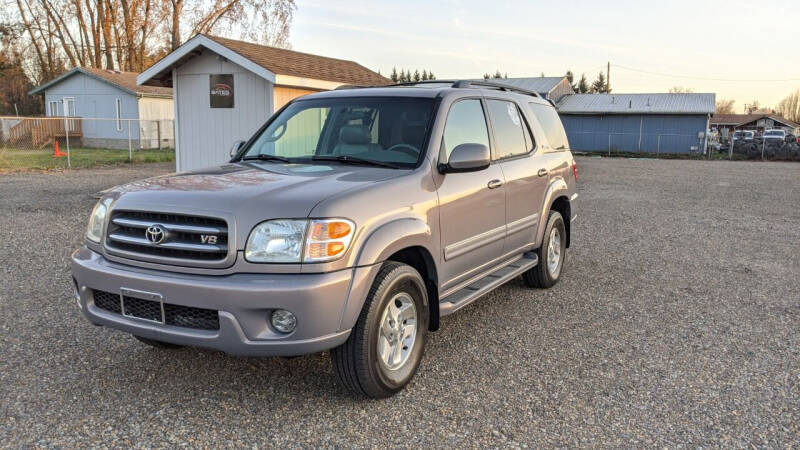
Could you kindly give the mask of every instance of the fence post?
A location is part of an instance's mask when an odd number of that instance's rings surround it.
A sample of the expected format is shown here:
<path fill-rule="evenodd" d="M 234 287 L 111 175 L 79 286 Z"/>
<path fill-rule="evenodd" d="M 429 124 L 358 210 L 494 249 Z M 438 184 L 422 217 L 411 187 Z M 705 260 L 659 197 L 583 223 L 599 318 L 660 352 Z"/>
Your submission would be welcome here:
<path fill-rule="evenodd" d="M 71 169 L 71 161 L 69 139 L 69 131 L 68 120 L 65 114 L 64 119 L 65 140 L 67 151 L 67 167 Z"/>
<path fill-rule="evenodd" d="M 131 126 L 131 121 L 132 120 L 128 119 L 128 134 L 129 154 L 129 162 L 132 162 L 132 147 Z"/>

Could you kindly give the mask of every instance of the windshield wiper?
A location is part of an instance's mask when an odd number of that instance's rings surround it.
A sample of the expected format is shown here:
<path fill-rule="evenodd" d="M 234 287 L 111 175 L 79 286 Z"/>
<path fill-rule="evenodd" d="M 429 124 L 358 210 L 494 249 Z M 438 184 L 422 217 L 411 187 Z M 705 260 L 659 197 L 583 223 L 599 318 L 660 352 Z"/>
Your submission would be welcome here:
<path fill-rule="evenodd" d="M 278 161 L 288 163 L 292 162 L 288 158 L 280 156 L 265 154 L 259 154 L 255 155 L 252 155 L 241 158 L 244 161 L 254 160 L 267 161 Z"/>
<path fill-rule="evenodd" d="M 348 155 L 329 156 L 323 155 L 317 155 L 310 158 L 315 161 L 333 161 L 345 163 L 369 165 L 396 169 L 400 169 L 400 167 L 391 163 L 373 160 L 365 159 Z"/>

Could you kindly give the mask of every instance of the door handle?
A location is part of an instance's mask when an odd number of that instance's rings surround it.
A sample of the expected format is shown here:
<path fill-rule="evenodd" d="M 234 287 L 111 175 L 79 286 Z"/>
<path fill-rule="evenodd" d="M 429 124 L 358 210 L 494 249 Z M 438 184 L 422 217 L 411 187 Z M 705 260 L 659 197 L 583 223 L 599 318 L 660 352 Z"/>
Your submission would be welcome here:
<path fill-rule="evenodd" d="M 538 170 L 537 175 L 540 177 L 546 176 L 548 174 L 548 170 L 544 168 L 542 168 Z"/>
<path fill-rule="evenodd" d="M 499 179 L 494 179 L 490 181 L 489 181 L 487 185 L 489 189 L 493 189 L 501 187 L 503 185 L 503 181 Z"/>

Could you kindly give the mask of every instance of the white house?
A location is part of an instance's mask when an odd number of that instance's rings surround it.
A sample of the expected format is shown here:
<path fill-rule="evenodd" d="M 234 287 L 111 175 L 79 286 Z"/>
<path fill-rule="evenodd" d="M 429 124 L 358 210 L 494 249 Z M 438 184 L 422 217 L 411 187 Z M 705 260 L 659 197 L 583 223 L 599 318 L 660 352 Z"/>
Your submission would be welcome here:
<path fill-rule="evenodd" d="M 197 35 L 139 75 L 136 82 L 144 86 L 172 87 L 175 98 L 176 140 L 176 157 L 177 169 L 183 171 L 221 163 L 229 160 L 229 150 L 234 141 L 248 139 L 275 111 L 294 98 L 309 93 L 334 89 L 343 85 L 358 85 L 365 86 L 391 84 L 390 80 L 352 61 L 336 59 L 206 35 Z"/>
<path fill-rule="evenodd" d="M 84 146 L 103 148 L 129 148 L 129 131 L 134 148 L 173 147 L 172 121 L 174 117 L 172 89 L 163 87 L 140 86 L 135 83 L 138 73 L 86 68 L 76 68 L 30 91 L 29 95 L 44 95 L 45 112 L 47 116 L 62 116 L 82 118 L 76 131 Z"/>

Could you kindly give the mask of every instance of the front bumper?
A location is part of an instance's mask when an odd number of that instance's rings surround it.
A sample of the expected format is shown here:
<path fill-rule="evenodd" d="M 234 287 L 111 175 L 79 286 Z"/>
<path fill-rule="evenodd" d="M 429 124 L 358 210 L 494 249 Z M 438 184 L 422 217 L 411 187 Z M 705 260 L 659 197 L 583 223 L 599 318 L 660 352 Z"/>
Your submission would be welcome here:
<path fill-rule="evenodd" d="M 338 346 L 349 337 L 353 312 L 360 309 L 379 265 L 354 268 L 327 273 L 307 274 L 236 274 L 220 276 L 194 275 L 157 271 L 115 263 L 105 259 L 102 255 L 84 247 L 73 252 L 71 266 L 77 289 L 78 305 L 91 323 L 110 327 L 143 337 L 176 344 L 211 348 L 238 355 L 267 356 L 287 356 L 314 353 Z M 162 324 L 121 315 L 98 307 L 94 302 L 94 289 L 119 294 L 123 288 L 158 294 L 164 303 L 219 311 L 219 330 L 204 330 Z M 270 323 L 270 313 L 277 308 L 290 310 L 297 317 L 297 327 L 290 334 L 283 334 L 273 329 Z"/>

